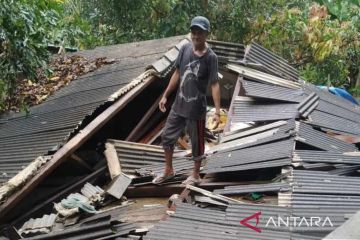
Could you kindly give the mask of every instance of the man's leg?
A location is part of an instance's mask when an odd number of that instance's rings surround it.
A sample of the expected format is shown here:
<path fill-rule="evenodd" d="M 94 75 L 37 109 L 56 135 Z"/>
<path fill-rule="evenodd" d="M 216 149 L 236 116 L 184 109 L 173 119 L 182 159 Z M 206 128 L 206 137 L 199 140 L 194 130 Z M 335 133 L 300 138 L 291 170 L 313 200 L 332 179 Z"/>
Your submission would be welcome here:
<path fill-rule="evenodd" d="M 164 176 L 166 176 L 173 175 L 174 173 L 172 162 L 173 154 L 173 148 L 166 148 L 168 149 L 164 149 L 165 159 L 165 167 Z"/>
<path fill-rule="evenodd" d="M 201 119 L 202 120 L 188 120 L 187 124 L 187 128 L 191 139 L 192 149 L 192 153 L 194 161 L 194 166 L 193 170 L 192 175 L 193 178 L 198 179 L 200 178 L 200 174 L 199 176 L 201 166 L 201 162 L 203 158 L 205 147 L 204 139 L 205 129 L 205 120 Z"/>
<path fill-rule="evenodd" d="M 186 124 L 185 118 L 182 117 L 178 115 L 172 110 L 171 110 L 167 119 L 162 135 L 162 144 L 164 149 L 165 157 L 165 167 L 164 176 L 168 176 L 173 174 L 174 172 L 172 163 L 174 146 Z"/>

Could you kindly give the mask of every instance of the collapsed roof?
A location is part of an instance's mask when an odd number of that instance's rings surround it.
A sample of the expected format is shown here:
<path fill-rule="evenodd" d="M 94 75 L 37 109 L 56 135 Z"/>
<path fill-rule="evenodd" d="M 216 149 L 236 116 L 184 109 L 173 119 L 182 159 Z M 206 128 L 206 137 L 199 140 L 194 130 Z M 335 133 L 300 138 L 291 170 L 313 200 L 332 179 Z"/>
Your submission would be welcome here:
<path fill-rule="evenodd" d="M 284 60 L 254 42 L 245 49 L 243 45 L 210 41 L 221 62 L 220 70 L 226 81 L 234 83 L 230 88 L 222 83 L 222 93 L 230 89 L 229 103 L 228 121 L 217 145 L 208 149 L 206 162 L 202 170 L 205 180 L 200 186 L 214 191 L 209 193 L 189 186 L 188 193 L 192 193 L 194 202 L 222 207 L 214 210 L 203 209 L 183 203 L 178 204 L 175 215 L 151 229 L 144 239 L 201 239 L 238 239 L 240 235 L 251 239 L 259 239 L 259 233 L 243 226 L 239 228 L 239 221 L 258 211 L 262 212 L 263 219 L 270 216 L 299 217 L 330 216 L 333 225 L 322 228 L 309 228 L 302 226 L 268 227 L 262 221 L 259 227 L 263 230 L 261 239 L 320 239 L 345 222 L 347 214 L 352 214 L 359 210 L 360 202 L 358 198 L 360 158 L 356 144 L 360 136 L 359 119 L 360 111 L 359 107 L 341 98 L 319 89 L 299 78 L 299 73 Z M 140 73 L 145 64 L 135 58 L 131 64 L 139 63 L 139 77 L 120 89 L 117 95 L 89 116 L 83 123 L 64 144 L 40 170 L 34 169 L 34 178 L 24 185 L 19 184 L 20 190 L 6 199 L 0 210 L 4 216 L 39 183 L 58 166 L 59 162 L 68 157 L 120 112 L 143 90 L 150 87 L 154 75 L 169 79 L 179 49 L 188 39 L 179 37 L 144 43 L 150 52 L 165 42 L 168 46 L 149 56 L 149 61 L 155 55 L 161 58 L 153 64 L 145 75 Z M 110 133 L 106 134 L 106 151 L 110 150 L 111 159 L 119 162 L 120 172 L 138 176 L 140 183 L 132 183 L 125 194 L 129 196 L 157 188 L 164 194 L 180 190 L 176 182 L 161 187 L 147 186 L 153 174 L 163 171 L 162 148 L 152 145 L 131 143 L 123 139 L 146 143 L 154 142 L 159 135 L 163 118 L 157 118 L 157 100 L 164 87 L 156 86 L 156 93 L 141 115 L 123 137 L 114 138 Z M 30 120 L 16 116 L 4 122 L 8 128 L 0 128 L 7 134 L 12 134 L 9 127 L 18 120 L 25 124 L 14 137 L 21 139 L 25 137 L 22 142 L 14 146 L 13 154 L 17 154 L 22 145 L 32 150 L 42 142 L 48 143 L 49 134 L 58 132 L 45 128 L 35 128 L 34 134 L 28 126 L 33 121 L 40 124 L 45 120 L 36 121 L 37 114 Z M 138 52 L 134 50 L 119 63 L 129 67 L 116 71 L 116 66 L 84 77 L 84 81 L 100 81 L 109 85 L 108 76 L 118 76 L 119 71 L 130 81 L 125 69 L 133 69 L 127 58 Z M 254 193 L 274 193 L 278 198 L 270 205 L 262 206 L 244 203 L 221 195 L 233 196 Z M 52 113 L 50 119 L 56 122 L 69 114 L 56 116 L 57 108 L 74 111 L 76 106 L 70 105 L 81 101 L 68 101 L 68 108 L 64 102 L 43 107 Z M 175 171 L 180 175 L 189 171 L 193 166 L 181 152 L 174 162 Z M 102 95 L 101 103 L 125 83 L 121 82 Z M 84 103 L 94 100 L 104 87 L 97 86 Z M 62 92 L 79 96 L 70 86 Z M 184 227 L 198 229 L 188 234 L 183 233 Z M 47 116 L 46 112 L 39 111 L 39 118 Z M 4 163 L 16 161 L 5 157 Z M 63 98 L 54 96 L 54 103 Z M 4 145 L 12 147 L 15 140 Z M 128 50 L 129 46 L 124 45 L 119 48 Z M 104 49 L 99 49 L 94 53 L 101 54 Z M 174 48 L 167 47 L 180 41 Z M 149 128 L 150 119 L 156 119 Z M 10 189 L 3 196 L 8 197 Z M 79 111 L 79 119 L 84 119 Z M 194 215 L 202 215 L 201 220 Z M 108 162 L 110 157 L 105 153 Z"/>

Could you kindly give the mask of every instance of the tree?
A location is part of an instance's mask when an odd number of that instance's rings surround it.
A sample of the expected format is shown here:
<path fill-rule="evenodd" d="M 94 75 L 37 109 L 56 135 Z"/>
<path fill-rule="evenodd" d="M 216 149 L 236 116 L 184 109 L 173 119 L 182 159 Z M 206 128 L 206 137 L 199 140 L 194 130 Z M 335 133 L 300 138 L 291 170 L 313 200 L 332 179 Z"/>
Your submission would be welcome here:
<path fill-rule="evenodd" d="M 24 1 L 26 0 L 4 0 L 0 2 L 0 80 L 0 111 L 6 106 L 6 100 L 10 98 L 14 93 L 18 81 L 25 77 L 36 78 L 36 69 L 41 68 L 46 69 L 48 53 L 46 49 L 49 38 L 47 34 L 50 28 L 56 24 L 56 12 L 49 8 L 48 1 L 42 0 Z"/>

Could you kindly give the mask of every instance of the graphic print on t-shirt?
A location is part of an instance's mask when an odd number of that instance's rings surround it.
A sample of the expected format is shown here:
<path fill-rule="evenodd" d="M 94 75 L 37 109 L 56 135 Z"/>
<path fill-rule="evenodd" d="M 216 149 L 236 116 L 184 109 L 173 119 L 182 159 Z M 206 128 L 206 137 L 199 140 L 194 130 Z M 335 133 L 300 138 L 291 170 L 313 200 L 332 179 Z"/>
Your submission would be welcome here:
<path fill-rule="evenodd" d="M 186 102 L 190 102 L 195 101 L 199 98 L 198 83 L 197 84 L 198 78 L 198 74 L 200 66 L 200 60 L 196 60 L 192 62 L 185 66 L 185 70 L 183 75 L 181 77 L 181 81 L 179 91 L 179 97 L 183 99 Z"/>

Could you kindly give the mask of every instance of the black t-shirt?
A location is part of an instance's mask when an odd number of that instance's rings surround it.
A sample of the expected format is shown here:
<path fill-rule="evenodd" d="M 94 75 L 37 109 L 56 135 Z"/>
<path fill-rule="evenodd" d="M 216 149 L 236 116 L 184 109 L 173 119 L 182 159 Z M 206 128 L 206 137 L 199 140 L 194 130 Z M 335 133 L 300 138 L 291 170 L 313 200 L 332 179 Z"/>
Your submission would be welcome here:
<path fill-rule="evenodd" d="M 187 43 L 180 49 L 178 57 L 174 65 L 180 70 L 180 83 L 175 101 L 172 108 L 180 116 L 191 119 L 204 119 L 206 112 L 206 91 L 209 83 L 213 84 L 218 81 L 217 75 L 218 71 L 218 62 L 216 54 L 209 47 L 204 55 L 200 57 L 194 54 L 192 43 Z"/>

